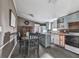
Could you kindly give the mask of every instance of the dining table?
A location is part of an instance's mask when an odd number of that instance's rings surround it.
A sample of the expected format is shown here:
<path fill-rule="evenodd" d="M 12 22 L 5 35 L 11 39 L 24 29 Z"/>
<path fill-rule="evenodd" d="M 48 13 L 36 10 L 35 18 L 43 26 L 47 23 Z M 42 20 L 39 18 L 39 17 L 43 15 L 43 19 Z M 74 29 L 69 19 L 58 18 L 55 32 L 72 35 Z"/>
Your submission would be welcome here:
<path fill-rule="evenodd" d="M 35 50 L 37 54 L 36 57 L 39 57 L 39 35 L 36 33 L 30 33 L 29 36 L 25 37 L 21 37 L 22 41 L 23 41 L 24 49 L 24 57 L 26 57 L 26 53 L 25 55 L 26 51 L 27 51 L 28 57 L 30 57 L 30 55 L 32 52 L 32 50 L 35 54 Z M 27 50 L 26 49 L 27 47 Z M 33 53 L 33 55 L 34 55 L 34 54 Z"/>
<path fill-rule="evenodd" d="M 26 55 L 26 49 L 28 54 L 28 43 L 29 37 L 21 37 L 21 38 L 23 42 L 24 47 L 24 51 L 23 52 L 25 58 Z"/>

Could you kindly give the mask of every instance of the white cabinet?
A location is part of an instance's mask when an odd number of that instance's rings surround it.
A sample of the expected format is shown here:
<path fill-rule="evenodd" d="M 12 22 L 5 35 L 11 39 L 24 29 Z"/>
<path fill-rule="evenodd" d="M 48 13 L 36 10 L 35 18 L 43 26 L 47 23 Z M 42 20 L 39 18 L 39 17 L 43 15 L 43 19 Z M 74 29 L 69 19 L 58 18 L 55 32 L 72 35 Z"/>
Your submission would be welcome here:
<path fill-rule="evenodd" d="M 40 25 L 39 24 L 35 24 L 34 27 L 34 32 L 39 32 L 40 30 Z"/>
<path fill-rule="evenodd" d="M 57 20 L 56 20 L 52 22 L 52 33 L 51 37 L 52 35 L 51 39 L 51 43 L 53 43 L 57 45 L 59 45 L 59 35 L 57 35 L 58 30 L 57 27 Z"/>
<path fill-rule="evenodd" d="M 59 35 L 54 35 L 54 44 L 59 45 Z"/>
<path fill-rule="evenodd" d="M 51 22 L 47 22 L 46 25 L 47 30 L 51 30 Z"/>
<path fill-rule="evenodd" d="M 68 29 L 68 22 L 67 17 L 63 16 L 65 17 L 60 17 L 57 21 L 57 25 L 58 29 Z"/>
<path fill-rule="evenodd" d="M 57 28 L 57 20 L 56 20 L 51 23 L 52 25 L 52 29 L 55 28 Z"/>
<path fill-rule="evenodd" d="M 46 26 L 40 26 L 41 28 L 41 32 L 39 33 L 45 34 L 47 31 Z"/>
<path fill-rule="evenodd" d="M 51 36 L 47 34 L 41 34 L 40 36 L 40 40 L 39 40 L 41 45 L 42 45 L 46 48 L 50 46 L 51 40 Z"/>
<path fill-rule="evenodd" d="M 69 45 L 65 45 L 65 49 L 66 49 L 75 53 L 79 54 L 79 48 L 74 47 Z"/>
<path fill-rule="evenodd" d="M 51 42 L 51 35 L 46 34 L 45 45 L 45 47 L 49 47 Z"/>

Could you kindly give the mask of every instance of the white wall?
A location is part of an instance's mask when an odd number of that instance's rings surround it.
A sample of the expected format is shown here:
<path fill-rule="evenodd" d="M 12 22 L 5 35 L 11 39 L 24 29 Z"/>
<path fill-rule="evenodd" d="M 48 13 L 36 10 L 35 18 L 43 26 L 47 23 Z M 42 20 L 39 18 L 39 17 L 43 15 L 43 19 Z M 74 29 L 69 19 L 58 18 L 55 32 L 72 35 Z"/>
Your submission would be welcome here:
<path fill-rule="evenodd" d="M 21 18 L 23 17 L 18 17 L 18 26 L 34 26 L 34 22 L 29 21 L 29 25 L 26 25 L 24 22 L 28 19 Z"/>
<path fill-rule="evenodd" d="M 13 12 L 16 17 L 16 11 L 12 0 L 0 0 L 0 26 L 2 26 L 2 33 L 0 35 L 1 35 L 0 40 L 0 48 L 1 48 L 2 45 L 3 47 L 4 36 L 5 32 L 9 32 L 14 33 L 12 32 L 17 32 L 17 24 L 15 28 L 14 28 L 10 26 L 9 25 L 9 9 L 12 9 Z M 0 50 L 0 54 L 2 50 L 0 49 Z"/>
<path fill-rule="evenodd" d="M 68 22 L 74 22 L 79 21 L 79 12 L 76 13 L 69 16 L 67 16 Z"/>

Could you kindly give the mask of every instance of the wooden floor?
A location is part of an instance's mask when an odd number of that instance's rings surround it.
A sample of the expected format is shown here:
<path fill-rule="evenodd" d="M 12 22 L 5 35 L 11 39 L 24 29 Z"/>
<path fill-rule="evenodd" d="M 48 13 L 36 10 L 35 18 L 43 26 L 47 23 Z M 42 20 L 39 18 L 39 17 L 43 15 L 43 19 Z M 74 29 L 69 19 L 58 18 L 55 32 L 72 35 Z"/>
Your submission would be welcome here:
<path fill-rule="evenodd" d="M 45 47 L 40 46 L 39 51 L 40 49 L 39 53 L 40 51 L 39 55 L 40 53 L 40 58 L 79 58 L 79 55 L 76 54 L 66 50 L 62 48 L 56 46 L 52 44 L 51 47 L 47 48 L 43 48 Z M 26 54 L 19 54 L 18 47 L 18 45 L 17 45 L 15 50 L 12 56 L 12 58 L 28 58 L 27 55 L 28 54 L 24 55 Z M 35 58 L 33 56 L 31 57 L 30 55 L 30 58 Z"/>

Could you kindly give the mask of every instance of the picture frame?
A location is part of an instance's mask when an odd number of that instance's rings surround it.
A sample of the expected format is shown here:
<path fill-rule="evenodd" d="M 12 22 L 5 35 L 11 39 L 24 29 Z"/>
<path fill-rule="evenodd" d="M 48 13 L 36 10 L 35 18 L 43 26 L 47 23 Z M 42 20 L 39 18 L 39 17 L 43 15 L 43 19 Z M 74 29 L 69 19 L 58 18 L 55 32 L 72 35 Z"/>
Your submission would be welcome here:
<path fill-rule="evenodd" d="M 9 26 L 14 27 L 16 26 L 16 17 L 11 9 L 9 11 Z"/>

